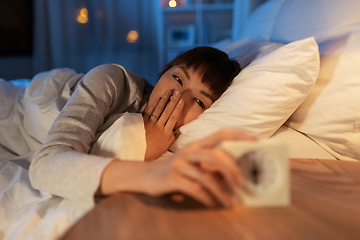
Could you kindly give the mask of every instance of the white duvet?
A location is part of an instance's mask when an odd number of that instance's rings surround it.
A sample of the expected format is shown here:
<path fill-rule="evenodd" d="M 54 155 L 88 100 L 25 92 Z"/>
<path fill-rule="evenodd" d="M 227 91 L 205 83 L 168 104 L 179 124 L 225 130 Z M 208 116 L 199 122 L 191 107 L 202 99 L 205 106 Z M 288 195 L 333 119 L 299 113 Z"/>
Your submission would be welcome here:
<path fill-rule="evenodd" d="M 52 123 L 71 95 L 72 89 L 84 74 L 78 74 L 69 69 L 58 69 L 62 74 L 55 74 L 51 71 L 36 75 L 27 88 L 15 86 L 8 82 L 0 79 L 0 189 L 0 239 L 12 240 L 17 239 L 54 239 L 58 238 L 81 217 L 94 206 L 94 201 L 87 199 L 83 201 L 71 201 L 33 188 L 28 178 L 28 169 L 34 152 L 40 147 L 43 140 Z M 141 114 L 126 113 L 114 123 L 117 131 L 113 131 L 111 127 L 102 134 L 91 150 L 91 154 L 101 155 L 106 157 L 128 159 L 143 159 L 146 147 L 144 126 Z M 116 148 L 122 148 L 121 152 L 116 151 L 114 143 L 116 141 Z"/>

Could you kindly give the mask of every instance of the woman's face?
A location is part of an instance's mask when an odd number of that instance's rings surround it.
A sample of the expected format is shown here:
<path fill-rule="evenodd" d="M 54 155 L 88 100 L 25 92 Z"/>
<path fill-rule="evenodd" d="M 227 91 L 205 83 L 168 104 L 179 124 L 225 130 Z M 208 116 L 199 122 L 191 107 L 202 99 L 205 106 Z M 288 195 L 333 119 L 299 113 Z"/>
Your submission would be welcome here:
<path fill-rule="evenodd" d="M 153 103 L 156 99 L 163 96 L 166 90 L 170 89 L 177 90 L 181 93 L 181 98 L 185 102 L 180 116 L 174 128 L 174 130 L 191 121 L 197 118 L 205 109 L 209 108 L 216 99 L 209 87 L 202 83 L 200 75 L 192 69 L 193 68 L 188 69 L 182 65 L 177 65 L 179 66 L 174 66 L 167 71 L 160 77 L 153 90 L 150 96 L 149 104 Z"/>

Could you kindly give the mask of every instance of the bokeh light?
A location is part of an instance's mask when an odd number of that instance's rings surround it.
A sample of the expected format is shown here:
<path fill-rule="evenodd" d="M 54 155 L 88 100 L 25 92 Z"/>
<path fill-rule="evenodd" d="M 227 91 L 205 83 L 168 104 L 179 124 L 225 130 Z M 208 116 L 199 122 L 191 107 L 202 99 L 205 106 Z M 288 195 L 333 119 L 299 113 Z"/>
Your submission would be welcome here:
<path fill-rule="evenodd" d="M 177 4 L 176 0 L 170 0 L 169 3 L 169 7 L 176 7 L 177 5 Z"/>
<path fill-rule="evenodd" d="M 88 10 L 85 8 L 81 8 L 79 11 L 79 13 L 76 20 L 78 21 L 76 22 L 80 22 L 78 23 L 84 24 L 88 22 Z"/>
<path fill-rule="evenodd" d="M 130 32 L 128 33 L 126 38 L 129 43 L 134 43 L 138 40 L 139 36 L 138 32 L 134 30 L 130 30 L 132 31 L 128 31 Z"/>

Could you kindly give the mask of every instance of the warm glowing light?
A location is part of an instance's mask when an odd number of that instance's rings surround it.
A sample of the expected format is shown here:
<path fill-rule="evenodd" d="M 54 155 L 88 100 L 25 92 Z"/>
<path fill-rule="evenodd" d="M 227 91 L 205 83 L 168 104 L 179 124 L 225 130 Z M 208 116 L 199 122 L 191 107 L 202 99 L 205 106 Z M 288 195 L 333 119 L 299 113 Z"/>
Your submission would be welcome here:
<path fill-rule="evenodd" d="M 84 8 L 80 10 L 80 15 L 84 17 L 88 17 L 88 10 L 85 8 Z"/>
<path fill-rule="evenodd" d="M 83 24 L 88 22 L 88 10 L 86 8 L 82 8 L 82 10 L 81 8 L 77 17 L 77 22 L 81 23 Z"/>
<path fill-rule="evenodd" d="M 126 38 L 129 43 L 133 43 L 137 41 L 139 37 L 139 35 L 137 31 L 133 30 L 128 33 Z"/>
<path fill-rule="evenodd" d="M 77 18 L 77 22 L 82 23 L 83 24 L 88 22 L 88 17 L 82 17 L 80 14 Z"/>
<path fill-rule="evenodd" d="M 169 3 L 169 7 L 176 7 L 177 5 L 177 4 L 176 0 L 170 0 Z"/>

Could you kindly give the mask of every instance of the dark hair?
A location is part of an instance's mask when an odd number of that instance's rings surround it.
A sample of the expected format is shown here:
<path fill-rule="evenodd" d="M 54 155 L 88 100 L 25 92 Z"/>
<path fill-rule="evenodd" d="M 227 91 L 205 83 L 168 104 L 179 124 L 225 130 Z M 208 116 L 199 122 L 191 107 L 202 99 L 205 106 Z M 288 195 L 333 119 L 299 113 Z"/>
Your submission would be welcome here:
<path fill-rule="evenodd" d="M 194 48 L 180 55 L 165 65 L 163 71 L 159 74 L 162 75 L 173 66 L 183 65 L 187 68 L 191 68 L 199 73 L 202 79 L 202 83 L 208 86 L 212 91 L 216 98 L 219 98 L 222 93 L 231 85 L 232 81 L 236 75 L 240 72 L 241 68 L 239 64 L 236 60 L 230 59 L 228 55 L 224 52 L 220 50 L 210 47 L 203 46 Z"/>

